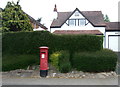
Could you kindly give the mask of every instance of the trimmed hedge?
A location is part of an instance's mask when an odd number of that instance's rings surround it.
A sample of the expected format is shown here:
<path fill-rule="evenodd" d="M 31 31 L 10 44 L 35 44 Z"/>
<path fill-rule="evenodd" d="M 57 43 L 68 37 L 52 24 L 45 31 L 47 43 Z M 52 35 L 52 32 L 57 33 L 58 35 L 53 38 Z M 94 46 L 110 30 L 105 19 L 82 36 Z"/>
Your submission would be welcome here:
<path fill-rule="evenodd" d="M 74 54 L 72 59 L 73 67 L 80 71 L 91 72 L 99 72 L 106 71 L 104 72 L 111 71 L 115 71 L 116 67 L 117 60 L 117 56 L 115 52 L 114 54 L 114 52 L 110 50 L 105 49 L 100 51 L 94 52 L 77 52 Z"/>
<path fill-rule="evenodd" d="M 71 65 L 70 60 L 70 56 L 69 52 L 65 51 L 61 51 L 61 53 L 59 57 L 59 62 L 58 63 L 59 67 L 59 71 L 62 73 L 66 73 L 70 71 L 71 71 Z"/>
<path fill-rule="evenodd" d="M 3 56 L 2 63 L 2 71 L 6 71 L 18 69 L 25 69 L 30 65 L 35 65 L 33 64 L 38 65 L 39 63 L 39 57 L 35 55 L 9 55 L 7 54 Z"/>
<path fill-rule="evenodd" d="M 71 69 L 71 64 L 69 59 L 70 57 L 70 55 L 68 51 L 59 51 L 61 52 L 56 52 L 52 54 L 51 53 L 50 60 L 52 62 L 50 62 L 55 68 L 56 66 L 56 69 L 60 71 L 62 73 L 66 73 L 70 71 Z"/>
<path fill-rule="evenodd" d="M 102 36 L 88 35 L 55 35 L 50 33 L 46 31 L 39 31 L 41 32 L 35 31 L 37 32 L 16 32 L 8 33 L 4 33 L 2 39 L 3 46 L 2 47 L 3 51 L 3 55 L 7 53 L 8 54 L 39 54 L 39 48 L 37 47 L 44 46 L 48 46 L 49 48 L 49 52 L 50 54 L 57 51 L 63 50 L 67 50 L 71 52 L 72 54 L 75 51 L 95 51 L 103 49 L 103 38 Z"/>

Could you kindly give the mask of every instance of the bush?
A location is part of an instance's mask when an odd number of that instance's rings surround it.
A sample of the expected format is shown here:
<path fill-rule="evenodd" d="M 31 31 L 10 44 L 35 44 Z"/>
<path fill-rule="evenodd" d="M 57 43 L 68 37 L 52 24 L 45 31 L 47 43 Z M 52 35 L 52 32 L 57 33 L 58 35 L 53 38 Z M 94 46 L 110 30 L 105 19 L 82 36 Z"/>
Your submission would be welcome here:
<path fill-rule="evenodd" d="M 56 52 L 51 55 L 50 58 L 51 64 L 56 67 L 56 70 L 57 68 L 60 72 L 65 73 L 69 72 L 71 69 L 71 65 L 69 60 L 70 56 L 69 57 L 69 52 L 65 51 L 59 51 L 61 52 Z"/>
<path fill-rule="evenodd" d="M 59 67 L 58 64 L 59 60 L 60 52 L 56 52 L 50 55 L 50 62 L 58 71 Z"/>
<path fill-rule="evenodd" d="M 48 46 L 49 48 L 49 54 L 53 53 L 54 52 L 63 50 L 67 50 L 72 53 L 75 51 L 94 51 L 101 50 L 102 48 L 103 43 L 102 41 L 103 37 L 102 36 L 86 35 L 55 35 L 50 33 L 46 31 L 39 31 L 41 32 L 35 31 L 37 32 L 16 32 L 8 33 L 4 33 L 2 39 L 3 46 L 2 47 L 3 51 L 3 55 L 7 53 L 12 54 L 39 54 L 39 50 L 38 47 L 43 46 Z"/>
<path fill-rule="evenodd" d="M 34 65 L 32 64 L 38 65 L 39 63 L 39 57 L 38 57 L 35 55 L 10 55 L 6 54 L 8 55 L 4 55 L 2 59 L 2 70 L 5 71 L 13 70 L 18 69 L 24 69 L 28 67 L 30 65 Z"/>
<path fill-rule="evenodd" d="M 114 52 L 110 50 L 105 49 L 100 51 L 94 52 L 76 52 L 73 57 L 72 59 L 73 67 L 77 69 L 78 70 L 88 72 L 99 72 L 106 71 L 104 72 L 111 71 L 115 71 L 117 60 L 117 56 Z"/>
<path fill-rule="evenodd" d="M 59 66 L 59 71 L 62 73 L 69 73 L 67 72 L 71 71 L 71 66 L 70 62 L 63 62 L 65 63 L 61 63 Z"/>
<path fill-rule="evenodd" d="M 68 51 L 61 51 L 61 55 L 59 57 L 59 71 L 63 73 L 66 73 L 70 71 L 71 69 L 71 65 L 69 57 L 70 59 L 70 55 Z"/>

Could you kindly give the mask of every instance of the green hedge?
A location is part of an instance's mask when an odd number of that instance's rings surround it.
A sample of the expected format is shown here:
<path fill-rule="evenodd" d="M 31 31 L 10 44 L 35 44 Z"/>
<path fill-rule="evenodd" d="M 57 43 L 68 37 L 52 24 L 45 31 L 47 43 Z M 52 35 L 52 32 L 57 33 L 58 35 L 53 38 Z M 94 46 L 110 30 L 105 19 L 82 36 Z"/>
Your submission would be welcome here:
<path fill-rule="evenodd" d="M 63 73 L 67 73 L 67 72 L 71 71 L 71 66 L 70 59 L 70 55 L 68 51 L 61 51 L 61 53 L 59 57 L 59 62 L 58 63 L 59 67 L 59 71 Z"/>
<path fill-rule="evenodd" d="M 56 52 L 52 54 L 51 53 L 50 60 L 52 62 L 50 62 L 55 68 L 56 66 L 56 69 L 60 71 L 62 73 L 66 73 L 70 71 L 71 69 L 71 64 L 69 59 L 70 57 L 70 55 L 68 51 L 59 51 L 61 52 Z"/>
<path fill-rule="evenodd" d="M 78 70 L 88 72 L 95 72 L 110 71 L 115 71 L 117 60 L 117 56 L 114 52 L 110 50 L 105 49 L 100 51 L 94 52 L 77 52 L 74 54 L 72 59 L 73 67 L 77 69 Z"/>
<path fill-rule="evenodd" d="M 50 54 L 57 51 L 63 50 L 67 50 L 71 52 L 71 53 L 77 51 L 95 51 L 103 49 L 103 43 L 102 45 L 103 41 L 103 37 L 102 36 L 86 35 L 55 35 L 50 33 L 46 31 L 37 32 L 39 31 L 35 32 L 19 32 L 5 33 L 3 34 L 2 41 L 3 46 L 2 47 L 3 51 L 3 55 L 7 53 L 8 54 L 39 54 L 39 48 L 37 47 L 44 46 L 48 46 L 49 48 L 49 52 Z"/>
<path fill-rule="evenodd" d="M 6 71 L 18 69 L 25 69 L 30 65 L 35 65 L 33 64 L 38 65 L 39 63 L 39 56 L 33 55 L 11 55 L 7 54 L 3 56 L 2 63 L 2 71 Z"/>

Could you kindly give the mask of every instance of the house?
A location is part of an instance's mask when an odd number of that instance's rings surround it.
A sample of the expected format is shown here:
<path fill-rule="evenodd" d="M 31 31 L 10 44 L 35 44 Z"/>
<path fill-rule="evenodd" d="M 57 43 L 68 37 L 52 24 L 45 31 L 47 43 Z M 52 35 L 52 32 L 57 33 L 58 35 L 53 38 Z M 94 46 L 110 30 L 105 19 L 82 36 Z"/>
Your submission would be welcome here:
<path fill-rule="evenodd" d="M 108 48 L 118 52 L 120 52 L 120 46 L 119 45 L 120 41 L 119 43 L 120 39 L 120 22 L 108 22 L 107 24 L 106 22 L 105 36 L 106 47 L 104 48 Z"/>
<path fill-rule="evenodd" d="M 48 28 L 36 20 L 32 17 L 26 13 L 24 12 L 28 17 L 30 20 L 30 22 L 32 26 L 34 31 L 47 30 Z"/>
<path fill-rule="evenodd" d="M 112 40 L 114 38 L 109 36 L 109 34 L 110 36 L 112 32 L 113 33 L 113 35 L 117 35 L 120 28 L 116 26 L 120 24 L 114 23 L 106 23 L 104 20 L 103 15 L 101 11 L 80 11 L 77 7 L 74 11 L 70 12 L 59 12 L 57 11 L 57 7 L 55 4 L 54 13 L 55 16 L 51 24 L 50 28 L 50 32 L 56 34 L 86 34 L 99 35 L 103 35 L 104 37 L 103 42 L 103 46 L 104 48 L 108 48 L 113 50 L 116 51 L 120 51 L 120 50 L 116 49 L 119 47 L 115 47 L 114 49 L 114 45 L 116 46 L 115 44 L 111 44 L 113 43 Z M 119 35 L 116 37 L 115 37 L 118 42 L 118 40 L 117 39 Z M 110 40 L 108 40 L 108 37 L 109 37 Z M 111 33 L 108 33 L 110 32 L 111 32 Z"/>

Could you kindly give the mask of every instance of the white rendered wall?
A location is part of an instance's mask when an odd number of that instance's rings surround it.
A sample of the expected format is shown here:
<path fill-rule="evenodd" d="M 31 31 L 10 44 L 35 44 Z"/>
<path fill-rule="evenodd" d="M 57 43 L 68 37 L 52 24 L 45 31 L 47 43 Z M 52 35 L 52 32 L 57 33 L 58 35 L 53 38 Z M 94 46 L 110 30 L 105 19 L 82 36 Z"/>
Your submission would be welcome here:
<path fill-rule="evenodd" d="M 114 44 L 112 48 L 113 48 L 112 50 L 115 51 L 119 51 L 120 51 L 120 50 L 119 50 L 120 49 L 120 48 L 119 48 L 120 46 L 119 46 L 118 45 L 118 44 L 120 40 L 120 36 L 119 37 L 117 42 L 116 39 L 115 39 L 109 38 L 109 36 L 110 35 L 113 35 L 114 38 L 116 36 L 117 38 L 119 34 L 120 35 L 120 32 L 119 31 L 115 31 L 113 32 L 106 32 L 106 38 L 104 39 L 106 39 L 105 43 L 106 41 L 105 45 L 106 43 L 105 48 L 109 48 L 108 44 L 114 43 Z M 116 45 L 114 49 L 114 46 L 115 44 L 119 47 L 117 48 L 119 49 L 117 50 L 116 49 Z M 109 39 L 110 39 L 110 42 L 112 43 L 109 43 Z M 113 36 L 110 36 L 111 38 Z"/>
<path fill-rule="evenodd" d="M 41 31 L 46 30 L 40 27 L 36 29 L 33 29 L 33 31 Z"/>

